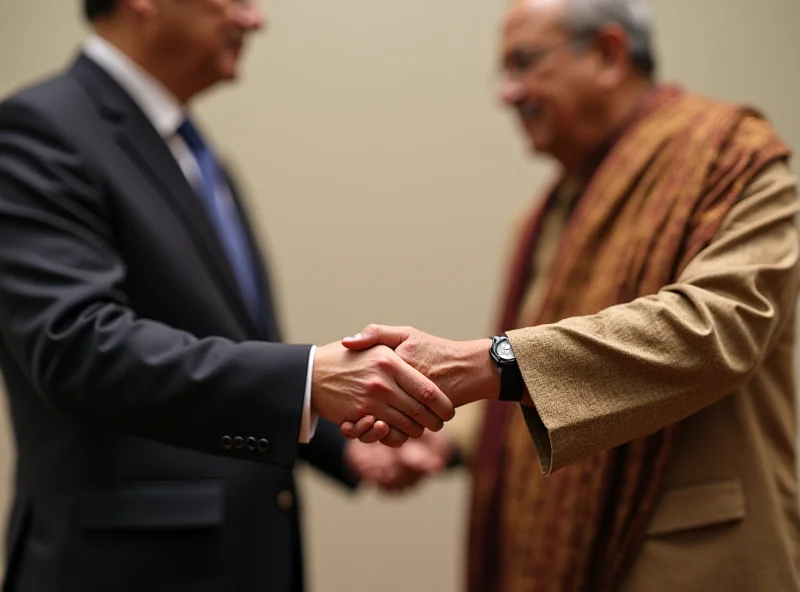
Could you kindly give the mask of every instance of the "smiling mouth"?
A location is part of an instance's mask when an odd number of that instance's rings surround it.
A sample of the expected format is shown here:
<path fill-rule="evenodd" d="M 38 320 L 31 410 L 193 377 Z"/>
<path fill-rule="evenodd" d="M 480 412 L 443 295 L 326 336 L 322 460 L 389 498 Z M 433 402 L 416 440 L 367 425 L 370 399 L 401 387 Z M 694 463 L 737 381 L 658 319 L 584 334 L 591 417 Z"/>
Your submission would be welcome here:
<path fill-rule="evenodd" d="M 244 44 L 244 40 L 243 36 L 239 35 L 235 35 L 228 38 L 227 43 L 228 47 L 238 52 L 242 49 Z"/>

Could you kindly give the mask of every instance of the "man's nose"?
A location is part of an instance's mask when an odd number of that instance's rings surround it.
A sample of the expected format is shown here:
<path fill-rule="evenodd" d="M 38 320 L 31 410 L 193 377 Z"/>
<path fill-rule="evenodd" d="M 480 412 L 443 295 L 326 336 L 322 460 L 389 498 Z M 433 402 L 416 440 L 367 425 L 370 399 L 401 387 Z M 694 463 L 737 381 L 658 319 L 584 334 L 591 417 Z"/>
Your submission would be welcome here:
<path fill-rule="evenodd" d="M 523 87 L 521 83 L 509 76 L 504 74 L 500 82 L 498 90 L 499 99 L 505 104 L 510 106 L 518 103 L 523 98 Z"/>
<path fill-rule="evenodd" d="M 262 10 L 258 2 L 252 0 L 248 0 L 241 5 L 241 10 L 239 14 L 239 22 L 243 29 L 248 30 L 258 30 L 265 26 L 265 18 Z"/>

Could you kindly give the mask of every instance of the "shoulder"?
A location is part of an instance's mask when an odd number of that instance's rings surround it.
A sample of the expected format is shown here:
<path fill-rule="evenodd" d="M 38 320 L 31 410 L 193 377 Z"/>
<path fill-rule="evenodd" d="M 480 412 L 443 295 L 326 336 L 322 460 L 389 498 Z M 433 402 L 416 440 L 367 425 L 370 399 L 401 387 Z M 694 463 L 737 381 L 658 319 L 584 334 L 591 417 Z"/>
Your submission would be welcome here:
<path fill-rule="evenodd" d="M 783 219 L 790 220 L 800 211 L 797 189 L 797 178 L 790 168 L 786 158 L 778 158 L 766 164 L 748 183 L 722 223 L 721 232 L 728 232 L 745 228 L 749 225 L 762 225 L 766 222 Z"/>
<path fill-rule="evenodd" d="M 76 90 L 76 82 L 67 71 L 57 75 L 31 82 L 16 89 L 0 101 L 0 116 L 21 111 L 57 112 L 59 106 L 64 104 Z"/>
<path fill-rule="evenodd" d="M 49 135 L 62 133 L 90 117 L 94 110 L 90 99 L 74 72 L 74 67 L 61 72 L 29 83 L 16 89 L 0 101 L 0 133 L 24 131 L 32 127 L 40 131 L 47 131 Z"/>

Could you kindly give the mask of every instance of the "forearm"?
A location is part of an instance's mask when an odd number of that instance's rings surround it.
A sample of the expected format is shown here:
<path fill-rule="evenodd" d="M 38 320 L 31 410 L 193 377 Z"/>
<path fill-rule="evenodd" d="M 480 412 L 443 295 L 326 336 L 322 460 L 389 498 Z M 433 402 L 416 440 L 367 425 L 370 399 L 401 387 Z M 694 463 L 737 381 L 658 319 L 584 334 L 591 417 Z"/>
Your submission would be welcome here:
<path fill-rule="evenodd" d="M 26 323 L 29 333 L 20 330 L 27 315 L 13 315 L 17 322 L 5 318 L 3 325 L 4 336 L 37 391 L 60 412 L 115 430 L 205 452 L 290 466 L 296 455 L 302 409 L 308 347 L 249 342 L 238 344 L 219 338 L 199 339 L 155 322 L 134 319 L 131 312 L 117 305 L 107 304 L 75 316 L 72 320 L 61 318 L 57 332 L 52 323 L 38 328 Z M 243 447 L 226 447 L 226 437 L 243 439 Z"/>
<path fill-rule="evenodd" d="M 534 405 L 524 408 L 546 474 L 597 452 L 649 434 L 682 419 L 728 395 L 751 376 L 769 350 L 794 309 L 798 283 L 798 238 L 794 218 L 798 208 L 792 177 L 783 174 L 774 184 L 762 178 L 730 213 L 716 239 L 688 265 L 678 280 L 656 294 L 606 309 L 596 315 L 566 319 L 558 323 L 508 332 Z"/>
<path fill-rule="evenodd" d="M 509 332 L 537 415 L 546 433 L 539 431 L 536 444 L 545 462 L 542 467 L 548 472 L 600 451 L 649 434 L 688 416 L 728 394 L 747 379 L 765 352 L 770 333 L 767 308 L 741 311 L 742 317 L 734 320 L 725 316 L 722 309 L 709 303 L 705 294 L 696 292 L 692 294 L 663 293 L 659 296 L 612 308 L 592 317 L 572 318 L 557 324 Z"/>

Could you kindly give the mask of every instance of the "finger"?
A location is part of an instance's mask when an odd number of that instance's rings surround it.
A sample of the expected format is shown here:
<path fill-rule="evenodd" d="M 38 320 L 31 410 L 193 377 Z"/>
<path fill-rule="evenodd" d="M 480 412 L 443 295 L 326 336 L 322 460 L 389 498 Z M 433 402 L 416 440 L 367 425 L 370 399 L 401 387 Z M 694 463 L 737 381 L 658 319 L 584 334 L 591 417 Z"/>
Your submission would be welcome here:
<path fill-rule="evenodd" d="M 363 396 L 371 414 L 388 424 L 413 437 L 420 437 L 424 431 L 424 426 L 408 414 L 412 413 L 429 423 L 441 421 L 430 411 L 403 391 L 394 378 L 398 365 L 406 365 L 391 349 L 381 345 L 382 352 L 374 358 L 373 364 L 378 371 L 375 375 L 366 377 L 364 384 L 366 391 Z"/>
<path fill-rule="evenodd" d="M 397 400 L 390 401 L 393 406 L 434 432 L 440 430 L 443 426 L 443 421 L 450 421 L 455 415 L 454 406 L 448 397 L 430 380 L 399 358 L 393 366 L 395 380 L 402 390 L 409 395 Z"/>
<path fill-rule="evenodd" d="M 389 435 L 380 440 L 382 444 L 391 448 L 398 448 L 404 444 L 409 438 L 408 435 L 395 428 L 390 427 Z"/>
<path fill-rule="evenodd" d="M 341 424 L 340 429 L 341 432 L 344 437 L 350 439 L 360 439 L 361 437 L 372 429 L 376 422 L 374 416 L 369 415 L 363 417 L 354 424 L 351 422 L 345 422 Z"/>
<path fill-rule="evenodd" d="M 413 406 L 405 401 L 411 398 L 396 385 L 394 387 L 390 393 L 386 395 L 386 404 L 375 414 L 378 416 L 391 427 L 395 428 L 400 431 L 411 437 L 416 438 L 420 437 L 424 432 L 425 426 L 409 415 L 396 407 L 395 403 L 409 408 Z"/>
<path fill-rule="evenodd" d="M 378 345 L 385 345 L 393 349 L 396 348 L 410 337 L 410 329 L 407 327 L 397 327 L 373 324 L 370 324 L 357 335 L 343 339 L 342 343 L 346 348 L 354 350 L 363 350 Z"/>
<path fill-rule="evenodd" d="M 390 426 L 385 422 L 379 420 L 369 429 L 357 438 L 364 443 L 373 443 L 378 442 L 387 436 L 390 431 Z"/>
<path fill-rule="evenodd" d="M 343 422 L 340 426 L 340 431 L 343 436 L 348 439 L 355 439 L 359 437 L 355 435 L 355 425 L 351 422 Z"/>

